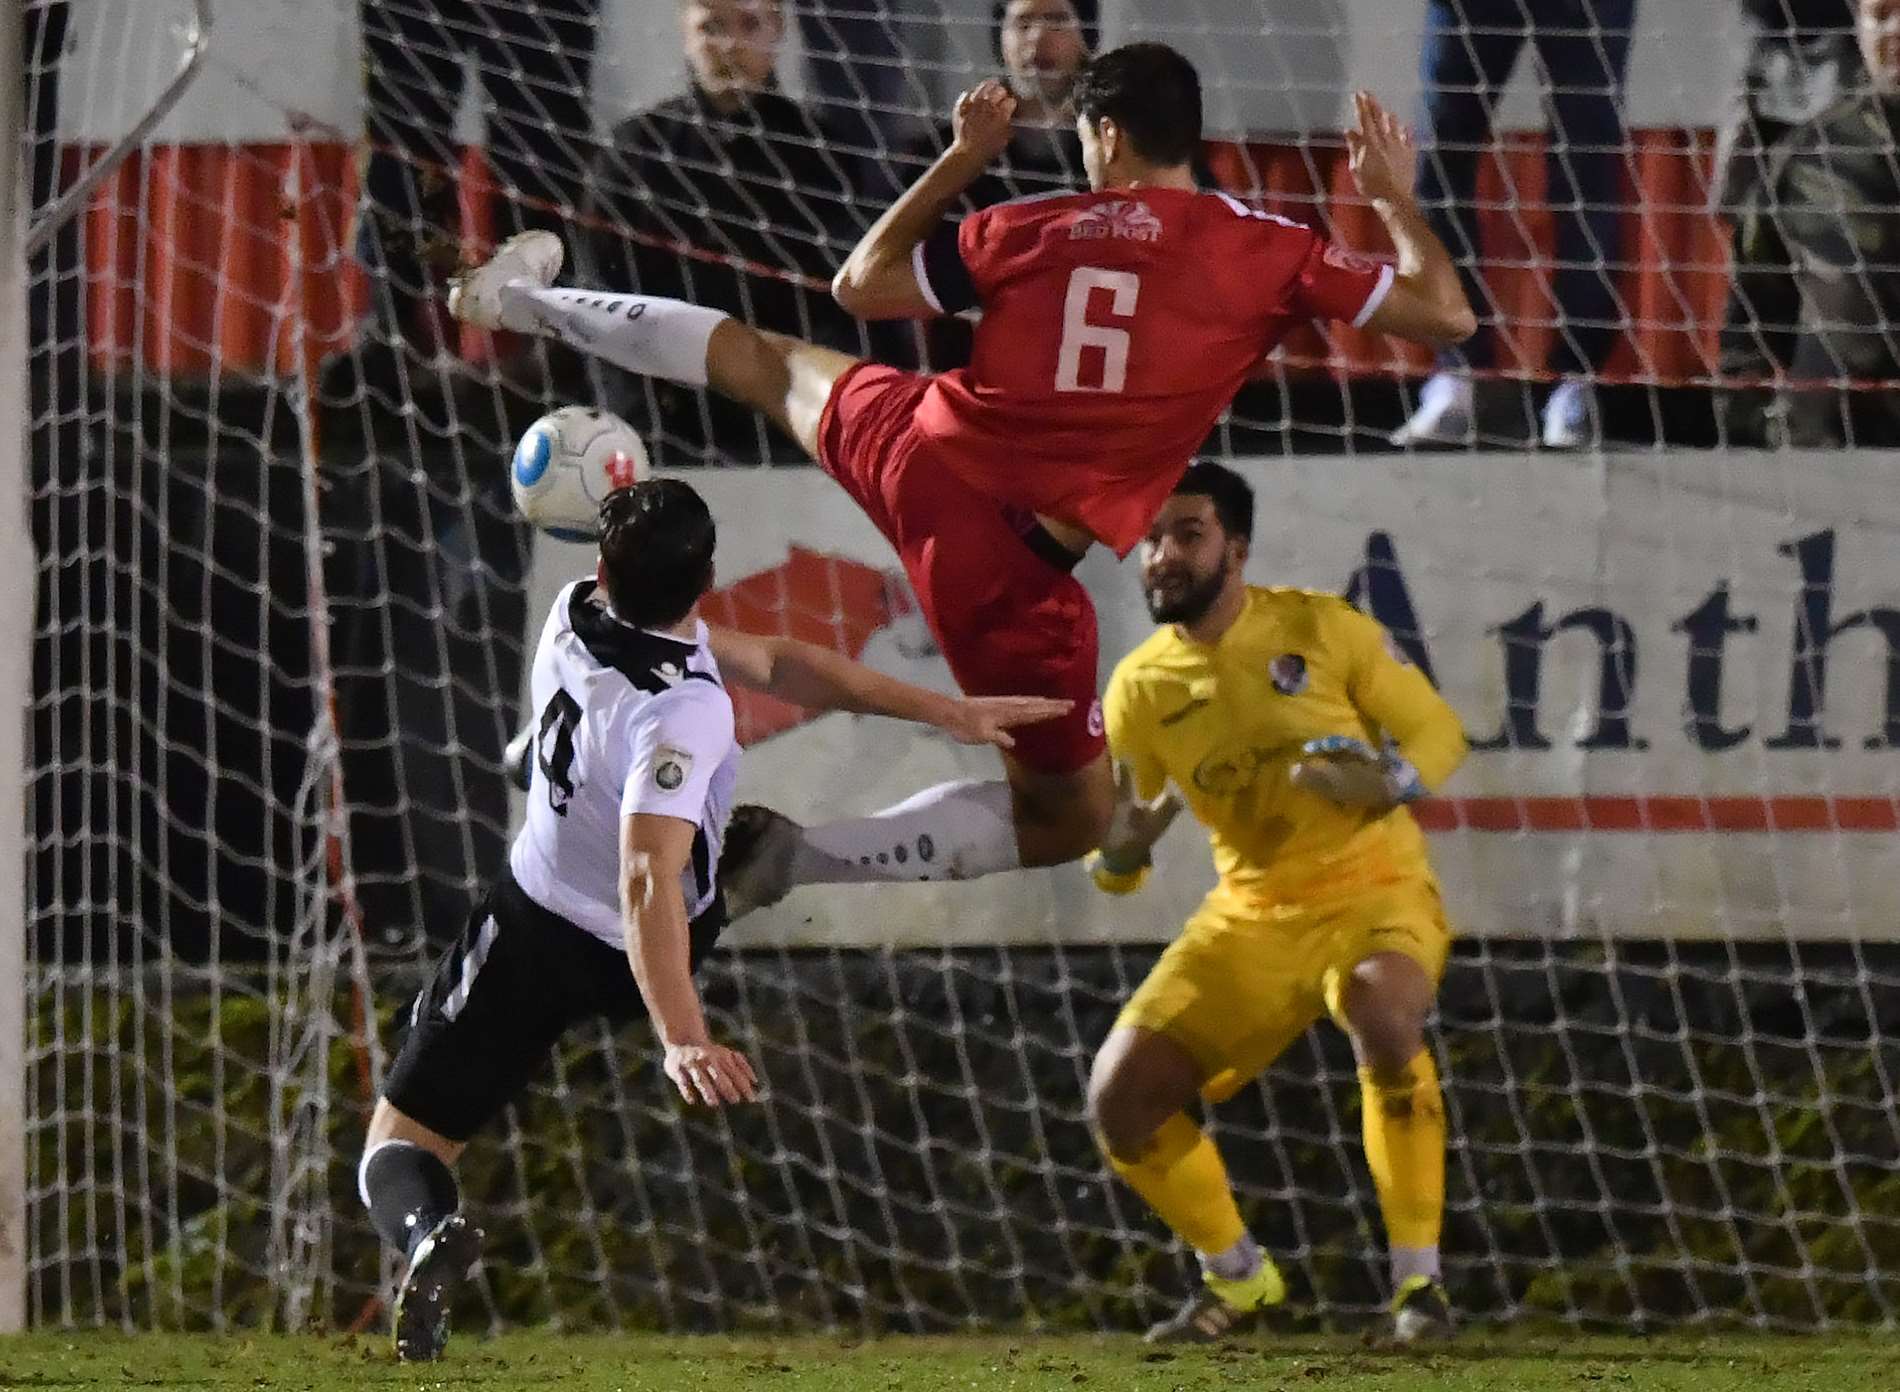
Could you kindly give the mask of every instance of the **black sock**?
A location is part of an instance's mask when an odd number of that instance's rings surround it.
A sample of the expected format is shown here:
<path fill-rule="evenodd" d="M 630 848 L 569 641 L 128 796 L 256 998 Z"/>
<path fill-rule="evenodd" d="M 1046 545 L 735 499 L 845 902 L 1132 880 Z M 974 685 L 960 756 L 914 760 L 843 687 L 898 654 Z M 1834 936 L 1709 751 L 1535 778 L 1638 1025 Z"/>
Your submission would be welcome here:
<path fill-rule="evenodd" d="M 459 1209 L 459 1189 L 448 1165 L 420 1146 L 408 1141 L 390 1141 L 377 1144 L 364 1158 L 359 1170 L 359 1190 L 376 1231 L 386 1242 L 410 1255 L 416 1244 L 442 1220 Z"/>

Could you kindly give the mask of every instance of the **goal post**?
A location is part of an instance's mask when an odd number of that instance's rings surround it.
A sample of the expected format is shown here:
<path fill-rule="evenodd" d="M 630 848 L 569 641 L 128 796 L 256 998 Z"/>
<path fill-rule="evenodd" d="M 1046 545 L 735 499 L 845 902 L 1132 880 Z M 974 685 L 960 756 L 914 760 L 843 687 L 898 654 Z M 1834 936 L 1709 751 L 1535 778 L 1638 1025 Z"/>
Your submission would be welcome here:
<path fill-rule="evenodd" d="M 26 1322 L 27 1238 L 25 1057 L 27 984 L 25 871 L 27 864 L 28 754 L 25 731 L 32 700 L 33 607 L 20 598 L 34 594 L 33 538 L 27 520 L 29 488 L 26 464 L 28 423 L 25 219 L 27 212 L 21 156 L 24 106 L 22 46 L 24 0 L 0 1 L 0 421 L 10 423 L 0 430 L 0 584 L 16 599 L 0 618 L 0 710 L 11 713 L 0 721 L 0 809 L 0 867 L 22 874 L 21 892 L 0 894 L 0 1333 L 19 1332 Z"/>

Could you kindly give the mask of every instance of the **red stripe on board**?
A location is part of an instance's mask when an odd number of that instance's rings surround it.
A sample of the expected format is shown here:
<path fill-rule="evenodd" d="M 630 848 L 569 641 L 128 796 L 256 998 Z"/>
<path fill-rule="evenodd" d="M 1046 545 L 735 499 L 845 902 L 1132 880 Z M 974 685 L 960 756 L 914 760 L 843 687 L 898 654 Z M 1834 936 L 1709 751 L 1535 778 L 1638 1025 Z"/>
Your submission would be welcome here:
<path fill-rule="evenodd" d="M 1412 809 L 1423 828 L 1433 831 L 1461 829 L 1489 832 L 1828 832 L 1892 832 L 1900 829 L 1900 800 L 1876 796 L 1697 797 L 1678 795 L 1576 797 L 1479 797 L 1427 800 Z"/>

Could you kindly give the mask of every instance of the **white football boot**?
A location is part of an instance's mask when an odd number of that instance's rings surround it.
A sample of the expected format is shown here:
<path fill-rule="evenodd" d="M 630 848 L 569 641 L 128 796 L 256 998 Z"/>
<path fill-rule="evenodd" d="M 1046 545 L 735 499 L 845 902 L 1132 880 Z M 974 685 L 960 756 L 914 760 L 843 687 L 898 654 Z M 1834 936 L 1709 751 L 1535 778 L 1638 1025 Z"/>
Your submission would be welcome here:
<path fill-rule="evenodd" d="M 564 250 L 559 237 L 550 232 L 534 229 L 506 239 L 488 261 L 452 279 L 447 305 L 454 319 L 485 329 L 504 329 L 533 334 L 540 329 L 529 302 L 503 294 L 511 287 L 549 288 L 564 264 Z"/>

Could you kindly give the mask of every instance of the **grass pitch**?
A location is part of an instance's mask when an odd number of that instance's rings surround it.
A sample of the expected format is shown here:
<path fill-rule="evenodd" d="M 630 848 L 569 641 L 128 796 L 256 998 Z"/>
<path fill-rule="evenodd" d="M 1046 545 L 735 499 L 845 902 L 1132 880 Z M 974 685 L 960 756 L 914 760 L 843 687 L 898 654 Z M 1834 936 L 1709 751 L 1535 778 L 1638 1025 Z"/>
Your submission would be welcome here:
<path fill-rule="evenodd" d="M 821 1337 L 764 1338 L 516 1335 L 492 1340 L 460 1337 L 442 1363 L 397 1366 L 383 1337 L 187 1336 L 68 1332 L 0 1340 L 0 1389 L 264 1389 L 416 1388 L 436 1392 L 557 1389 L 561 1392 L 640 1392 L 705 1388 L 729 1392 L 950 1392 L 1062 1389 L 1066 1392 L 1185 1392 L 1246 1387 L 1264 1392 L 1414 1392 L 1543 1392 L 1790 1390 L 1837 1392 L 1900 1388 L 1900 1340 L 1878 1337 L 1707 1335 L 1556 1338 L 1515 1333 L 1466 1335 L 1455 1344 L 1424 1355 L 1375 1354 L 1345 1339 L 1266 1339 L 1214 1349 L 1151 1350 L 1132 1337 L 903 1337 L 857 1342 Z"/>

